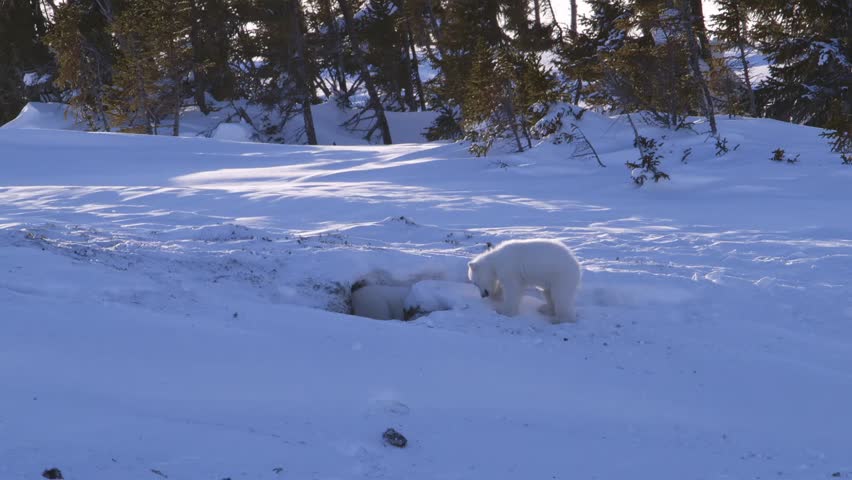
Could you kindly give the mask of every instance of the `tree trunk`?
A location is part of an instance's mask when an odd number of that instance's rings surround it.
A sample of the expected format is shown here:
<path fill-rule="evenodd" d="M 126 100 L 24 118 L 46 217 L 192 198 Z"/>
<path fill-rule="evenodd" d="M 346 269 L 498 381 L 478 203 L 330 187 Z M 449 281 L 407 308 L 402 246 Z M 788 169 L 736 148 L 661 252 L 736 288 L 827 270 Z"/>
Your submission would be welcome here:
<path fill-rule="evenodd" d="M 746 57 L 745 48 L 741 42 L 738 47 L 744 75 L 744 81 L 748 90 L 749 108 L 749 112 L 750 116 L 755 117 L 757 116 L 757 112 L 755 94 L 752 86 L 748 61 Z"/>
<path fill-rule="evenodd" d="M 392 143 L 391 135 L 384 108 L 363 55 L 354 27 L 354 16 L 351 7 L 348 3 L 349 0 L 338 0 L 342 12 L 344 17 L 345 26 L 351 45 L 353 55 L 359 67 L 361 77 L 370 98 L 370 106 L 375 113 L 377 125 L 382 133 L 383 143 L 387 145 Z"/>
<path fill-rule="evenodd" d="M 32 13 L 32 20 L 37 33 L 38 38 L 43 38 L 47 32 L 47 20 L 43 14 L 40 4 L 40 0 L 30 0 L 30 2 Z M 4 2 L 0 2 L 1 6 Z"/>
<path fill-rule="evenodd" d="M 540 8 L 541 10 L 540 0 L 533 0 L 534 20 L 534 26 L 537 31 L 541 31 L 541 21 Z"/>
<path fill-rule="evenodd" d="M 441 29 L 439 25 L 435 16 L 433 7 L 432 0 L 427 0 L 426 4 L 427 10 L 427 15 L 433 32 L 438 43 L 441 43 Z"/>
<path fill-rule="evenodd" d="M 145 128 L 146 134 L 157 134 L 157 126 L 158 122 L 147 102 L 147 94 L 141 67 L 140 68 L 138 57 L 134 50 L 130 50 L 130 55 L 137 56 L 134 60 L 134 72 L 136 76 L 136 94 L 137 98 L 141 103 L 141 107 L 143 111 L 145 120 Z"/>
<path fill-rule="evenodd" d="M 408 46 L 407 35 L 404 35 L 403 46 L 402 44 L 403 53 L 402 69 L 404 73 L 402 80 L 402 86 L 405 90 L 405 103 L 409 111 L 417 111 L 417 105 L 412 78 L 413 69 L 412 64 L 411 52 Z"/>
<path fill-rule="evenodd" d="M 701 57 L 710 69 L 713 65 L 712 51 L 708 38 L 703 11 L 702 0 L 686 0 L 690 2 L 691 23 L 699 43 Z"/>
<path fill-rule="evenodd" d="M 292 29 L 294 38 L 297 81 L 299 85 L 299 92 L 301 99 L 303 119 L 307 140 L 309 145 L 317 145 L 317 140 L 314 122 L 312 112 L 312 100 L 314 95 L 311 93 L 312 82 L 309 77 L 306 62 L 304 40 L 306 26 L 303 12 L 300 0 L 289 0 L 291 9 Z"/>
<path fill-rule="evenodd" d="M 745 42 L 747 37 L 747 18 L 736 4 L 737 14 L 740 20 L 740 25 L 739 38 L 737 43 L 743 70 L 745 83 L 748 90 L 749 104 L 749 114 L 753 117 L 757 117 L 757 110 L 754 90 L 752 86 L 748 60 L 746 54 L 746 46 Z"/>
<path fill-rule="evenodd" d="M 104 17 L 109 23 L 113 22 L 115 18 L 112 6 L 111 0 L 95 0 L 95 2 Z"/>
<path fill-rule="evenodd" d="M 426 107 L 423 86 L 419 68 L 419 62 L 416 51 L 414 37 L 410 26 L 410 22 L 406 20 L 408 44 L 412 61 L 412 72 L 414 77 L 417 94 L 421 111 L 425 111 Z"/>
<path fill-rule="evenodd" d="M 553 8 L 552 0 L 547 0 L 547 5 L 550 11 L 551 15 L 553 19 L 553 24 L 555 27 L 557 32 L 559 45 L 562 45 L 564 40 L 564 32 L 562 28 L 557 19 L 555 12 Z"/>
<path fill-rule="evenodd" d="M 523 152 L 524 149 L 520 138 L 519 129 L 511 98 L 511 92 L 507 91 L 504 94 L 503 106 L 504 112 L 507 115 L 511 131 L 516 142 L 517 152 Z"/>
<path fill-rule="evenodd" d="M 571 0 L 571 12 L 570 35 L 572 42 L 577 40 L 578 31 L 577 30 L 577 0 Z M 574 104 L 578 106 L 581 95 L 582 81 L 579 77 L 576 81 L 575 87 Z"/>
<path fill-rule="evenodd" d="M 306 135 L 309 145 L 317 145 L 318 143 L 312 111 L 311 101 L 310 97 L 305 97 L 302 102 L 302 111 Z"/>
<path fill-rule="evenodd" d="M 170 67 L 171 79 L 174 85 L 173 98 L 173 126 L 172 135 L 176 137 L 180 135 L 180 120 L 181 108 L 183 104 L 183 95 L 181 82 L 182 78 L 180 71 L 182 66 L 174 64 L 177 56 L 177 48 L 176 41 L 173 39 L 168 42 L 168 47 L 166 51 L 166 62 Z"/>
<path fill-rule="evenodd" d="M 683 0 L 682 22 L 689 49 L 689 62 L 692 73 L 695 80 L 701 89 L 702 95 L 703 112 L 710 125 L 712 135 L 718 135 L 712 96 L 707 83 L 701 70 L 699 60 L 701 56 L 701 51 L 694 28 L 692 12 L 690 3 L 694 0 Z"/>
<path fill-rule="evenodd" d="M 577 0 L 570 0 L 571 9 L 571 13 L 570 30 L 572 37 L 576 37 L 577 31 L 577 14 L 578 16 L 577 7 Z"/>
<path fill-rule="evenodd" d="M 174 106 L 174 115 L 173 130 L 172 134 L 176 137 L 179 136 L 180 130 L 180 118 L 182 102 L 180 88 L 178 88 L 175 93 Z"/>
<path fill-rule="evenodd" d="M 329 17 L 328 27 L 335 42 L 335 59 L 337 64 L 334 70 L 333 75 L 340 91 L 345 94 L 348 90 L 345 73 L 343 50 L 343 42 L 334 13 L 334 10 L 330 0 L 321 0 L 322 7 L 328 11 Z"/>
<path fill-rule="evenodd" d="M 193 93 L 196 104 L 202 113 L 206 115 L 211 112 L 206 102 L 206 93 L 208 86 L 208 82 L 205 68 L 201 65 L 202 61 L 202 39 L 200 38 L 199 23 L 201 20 L 201 14 L 198 8 L 198 0 L 191 0 L 190 5 L 191 12 L 190 15 L 191 26 L 190 33 L 190 42 L 192 46 L 193 58 L 193 77 L 194 89 Z"/>

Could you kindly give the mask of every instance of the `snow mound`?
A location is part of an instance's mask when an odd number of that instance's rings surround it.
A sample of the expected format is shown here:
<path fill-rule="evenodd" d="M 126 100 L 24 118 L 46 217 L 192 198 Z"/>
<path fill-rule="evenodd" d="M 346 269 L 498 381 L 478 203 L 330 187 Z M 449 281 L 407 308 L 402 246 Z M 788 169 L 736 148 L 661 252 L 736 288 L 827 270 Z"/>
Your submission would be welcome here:
<path fill-rule="evenodd" d="M 252 132 L 250 127 L 242 123 L 223 123 L 218 125 L 211 134 L 211 138 L 223 141 L 244 142 L 251 141 Z"/>
<path fill-rule="evenodd" d="M 73 113 L 67 110 L 68 105 L 60 103 L 51 103 L 29 102 L 22 110 L 17 117 L 4 125 L 0 126 L 0 128 L 17 129 L 72 129 L 79 124 L 75 121 Z"/>
<path fill-rule="evenodd" d="M 341 109 L 333 102 L 327 102 L 312 107 L 318 142 L 325 145 L 358 145 L 367 143 L 360 132 L 353 132 L 341 126 L 357 112 L 353 109 Z M 408 143 L 420 143 L 425 141 L 423 133 L 437 116 L 436 112 L 429 111 L 425 112 L 386 112 L 392 139 L 395 144 Z M 298 132 L 302 129 L 301 120 L 292 122 Z"/>
<path fill-rule="evenodd" d="M 216 225 L 190 226 L 189 227 L 183 226 L 156 233 L 159 239 L 188 239 L 206 242 L 226 242 L 231 241 L 263 239 L 268 241 L 268 236 L 259 230 L 246 227 L 238 224 L 228 223 Z"/>
<path fill-rule="evenodd" d="M 254 128 L 242 121 L 233 108 L 223 104 L 206 116 L 196 107 L 185 107 L 181 115 L 181 137 L 208 137 L 218 140 L 232 142 L 253 142 L 256 138 Z M 364 131 L 344 129 L 343 124 L 355 115 L 356 109 L 339 108 L 333 101 L 312 106 L 318 143 L 322 145 L 365 145 L 369 143 L 363 136 Z M 55 103 L 29 102 L 17 117 L 0 128 L 85 130 L 86 126 L 76 121 L 74 113 L 67 104 Z M 423 134 L 436 117 L 436 112 L 386 112 L 394 144 L 419 143 L 426 141 Z M 302 144 L 306 142 L 300 118 L 288 123 L 279 136 L 274 139 L 275 143 Z M 250 117 L 256 119 L 258 129 L 262 128 L 261 119 L 269 113 L 259 107 L 242 102 L 240 106 Z M 159 135 L 170 136 L 172 132 L 169 127 L 159 130 Z M 163 124 L 171 123 L 170 118 L 164 118 Z"/>
<path fill-rule="evenodd" d="M 414 284 L 405 300 L 405 309 L 411 311 L 431 312 L 445 310 L 450 310 L 467 308 L 470 304 L 481 302 L 479 293 L 476 287 L 469 283 L 433 280 L 424 280 Z"/>

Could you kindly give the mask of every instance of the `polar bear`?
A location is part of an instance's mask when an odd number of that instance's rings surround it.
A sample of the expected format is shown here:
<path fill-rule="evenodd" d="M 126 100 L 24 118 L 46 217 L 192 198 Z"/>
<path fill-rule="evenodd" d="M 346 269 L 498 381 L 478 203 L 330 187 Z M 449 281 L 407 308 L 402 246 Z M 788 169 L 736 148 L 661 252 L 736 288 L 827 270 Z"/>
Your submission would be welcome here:
<path fill-rule="evenodd" d="M 352 313 L 359 316 L 380 320 L 404 320 L 404 301 L 410 290 L 408 287 L 387 285 L 366 285 L 354 290 L 351 295 Z"/>
<path fill-rule="evenodd" d="M 468 263 L 468 277 L 479 289 L 482 297 L 489 297 L 498 302 L 497 309 L 498 313 L 509 316 L 517 315 L 524 288 L 532 286 L 537 287 L 542 291 L 547 303 L 542 307 L 541 312 L 553 316 L 552 323 L 571 322 L 576 321 L 574 306 L 575 295 L 581 279 L 580 265 L 570 250 L 560 242 L 551 240 L 533 239 L 531 240 L 513 240 L 502 243 L 497 247 L 478 256 Z"/>

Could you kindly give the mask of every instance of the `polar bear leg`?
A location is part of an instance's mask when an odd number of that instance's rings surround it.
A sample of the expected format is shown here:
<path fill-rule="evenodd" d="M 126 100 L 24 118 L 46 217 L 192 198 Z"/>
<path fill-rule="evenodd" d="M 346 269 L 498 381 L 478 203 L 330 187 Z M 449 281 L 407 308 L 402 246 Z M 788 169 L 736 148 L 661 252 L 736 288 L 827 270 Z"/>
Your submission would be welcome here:
<path fill-rule="evenodd" d="M 509 279 L 511 280 L 501 281 L 501 293 L 502 299 L 499 306 L 497 308 L 497 312 L 506 316 L 514 316 L 518 314 L 520 302 L 522 297 L 523 287 L 518 281 Z"/>
<path fill-rule="evenodd" d="M 493 301 L 501 301 L 503 297 L 503 289 L 502 284 L 498 281 L 494 292 L 490 294 L 490 298 L 491 297 Z"/>
<path fill-rule="evenodd" d="M 550 298 L 554 311 L 553 323 L 572 322 L 576 322 L 576 315 L 574 307 L 575 291 L 576 285 L 567 286 L 561 285 L 558 288 L 554 287 L 550 292 Z"/>
<path fill-rule="evenodd" d="M 554 303 L 552 298 L 551 289 L 547 288 L 542 289 L 542 293 L 546 301 L 546 303 L 540 306 L 538 310 L 541 314 L 546 315 L 555 315 L 555 310 Z"/>

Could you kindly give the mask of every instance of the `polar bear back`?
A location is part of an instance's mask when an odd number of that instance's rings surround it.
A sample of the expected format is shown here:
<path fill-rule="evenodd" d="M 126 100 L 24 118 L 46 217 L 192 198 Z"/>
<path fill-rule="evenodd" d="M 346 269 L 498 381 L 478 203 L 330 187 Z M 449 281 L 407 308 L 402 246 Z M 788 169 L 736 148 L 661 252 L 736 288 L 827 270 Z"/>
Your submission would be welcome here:
<path fill-rule="evenodd" d="M 402 320 L 404 316 L 404 301 L 409 289 L 406 287 L 382 285 L 368 285 L 355 290 L 352 294 L 351 298 L 353 314 L 360 316 L 381 320 L 392 320 L 390 319 Z"/>
<path fill-rule="evenodd" d="M 548 288 L 558 283 L 567 283 L 576 286 L 580 279 L 580 266 L 576 259 L 569 249 L 559 241 L 539 239 L 532 240 L 513 240 L 502 243 L 496 248 L 477 257 L 474 261 L 482 265 L 486 268 L 492 268 L 498 279 L 516 278 L 524 284 Z"/>

